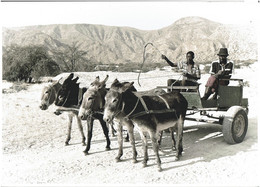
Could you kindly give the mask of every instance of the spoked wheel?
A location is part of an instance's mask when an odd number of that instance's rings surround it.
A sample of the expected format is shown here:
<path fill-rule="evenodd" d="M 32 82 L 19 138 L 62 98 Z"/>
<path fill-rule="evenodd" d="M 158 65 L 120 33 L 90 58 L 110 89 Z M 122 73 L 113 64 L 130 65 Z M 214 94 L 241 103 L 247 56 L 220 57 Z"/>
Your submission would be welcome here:
<path fill-rule="evenodd" d="M 241 143 L 244 139 L 245 136 L 247 132 L 248 126 L 248 119 L 246 111 L 242 107 L 238 106 L 234 106 L 230 108 L 229 108 L 224 118 L 223 123 L 223 130 L 222 128 L 224 138 L 226 142 L 230 144 Z"/>

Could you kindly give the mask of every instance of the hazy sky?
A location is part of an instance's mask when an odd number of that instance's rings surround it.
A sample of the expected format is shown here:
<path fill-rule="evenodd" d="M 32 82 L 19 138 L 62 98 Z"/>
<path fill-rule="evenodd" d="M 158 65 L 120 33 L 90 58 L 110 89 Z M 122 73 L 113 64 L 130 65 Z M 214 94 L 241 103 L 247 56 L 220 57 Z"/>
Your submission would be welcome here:
<path fill-rule="evenodd" d="M 259 3 L 252 1 L 248 1 L 244 2 L 72 2 L 16 2 L 12 3 L 1 2 L 1 27 L 15 27 L 31 25 L 60 24 L 70 24 L 79 23 L 98 24 L 116 26 L 128 26 L 140 29 L 147 30 L 159 29 L 170 25 L 180 18 L 188 16 L 198 16 L 222 23 L 231 24 L 236 24 L 255 23 L 260 22 L 259 19 Z"/>

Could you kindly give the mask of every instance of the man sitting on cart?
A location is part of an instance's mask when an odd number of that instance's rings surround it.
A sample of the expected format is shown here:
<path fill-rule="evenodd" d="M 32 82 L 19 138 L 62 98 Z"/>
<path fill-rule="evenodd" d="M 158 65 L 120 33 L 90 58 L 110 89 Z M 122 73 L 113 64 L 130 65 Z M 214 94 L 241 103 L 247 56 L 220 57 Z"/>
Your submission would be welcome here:
<path fill-rule="evenodd" d="M 220 48 L 220 50 L 218 54 L 217 55 L 219 56 L 219 60 L 215 61 L 213 61 L 211 65 L 210 72 L 211 75 L 208 80 L 206 84 L 206 87 L 204 97 L 203 95 L 202 99 L 207 100 L 211 94 L 215 93 L 213 97 L 213 99 L 217 99 L 218 89 L 218 85 L 223 85 L 227 86 L 229 84 L 229 80 L 220 80 L 223 79 L 230 79 L 233 69 L 233 62 L 227 59 L 228 53 L 228 49 L 226 48 Z"/>
<path fill-rule="evenodd" d="M 168 79 L 167 84 L 168 87 L 172 86 L 197 86 L 198 84 L 197 80 L 199 80 L 201 75 L 200 72 L 200 70 L 197 64 L 193 61 L 194 57 L 195 57 L 194 52 L 190 51 L 188 53 L 187 51 L 186 57 L 187 61 L 186 62 L 174 63 L 169 60 L 165 55 L 162 55 L 162 59 L 166 60 L 167 63 L 172 67 L 178 67 L 179 70 L 182 70 L 183 74 L 182 80 L 170 79 Z M 166 90 L 169 92 L 172 90 L 169 88 Z"/>

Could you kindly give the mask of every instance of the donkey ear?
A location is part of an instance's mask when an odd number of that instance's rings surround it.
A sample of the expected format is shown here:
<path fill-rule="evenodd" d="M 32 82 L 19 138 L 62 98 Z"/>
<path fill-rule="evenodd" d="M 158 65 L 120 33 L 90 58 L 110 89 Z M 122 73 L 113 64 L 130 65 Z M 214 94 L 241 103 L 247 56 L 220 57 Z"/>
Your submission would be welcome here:
<path fill-rule="evenodd" d="M 67 80 L 68 79 L 72 80 L 72 79 L 74 75 L 74 73 L 72 73 L 68 76 Z"/>
<path fill-rule="evenodd" d="M 102 83 L 106 83 L 107 79 L 108 81 L 109 75 L 106 75 L 106 77 L 102 82 Z"/>
<path fill-rule="evenodd" d="M 98 81 L 100 81 L 100 79 L 98 75 L 95 80 Z"/>
<path fill-rule="evenodd" d="M 119 82 L 117 78 L 113 81 L 112 85 L 113 84 L 118 83 Z"/>
<path fill-rule="evenodd" d="M 72 72 L 63 82 L 63 85 L 68 84 L 70 83 L 74 75 Z"/>
<path fill-rule="evenodd" d="M 55 85 L 59 83 L 59 82 L 62 78 L 61 76 L 59 79 L 53 82 L 53 85 Z"/>
<path fill-rule="evenodd" d="M 132 83 L 126 83 L 120 88 L 120 92 L 125 92 L 126 91 L 133 86 L 134 82 L 130 82 Z"/>
<path fill-rule="evenodd" d="M 105 79 L 101 82 L 100 81 L 100 85 L 98 87 L 99 89 L 105 86 L 106 81 L 107 81 L 109 76 L 107 75 Z"/>
<path fill-rule="evenodd" d="M 116 86 L 119 82 L 117 78 L 116 78 L 111 85 L 111 88 Z"/>
<path fill-rule="evenodd" d="M 74 81 L 72 82 L 76 83 L 79 78 L 80 77 L 77 77 L 71 81 Z"/>
<path fill-rule="evenodd" d="M 58 81 L 57 79 L 57 83 L 63 78 L 61 77 Z"/>

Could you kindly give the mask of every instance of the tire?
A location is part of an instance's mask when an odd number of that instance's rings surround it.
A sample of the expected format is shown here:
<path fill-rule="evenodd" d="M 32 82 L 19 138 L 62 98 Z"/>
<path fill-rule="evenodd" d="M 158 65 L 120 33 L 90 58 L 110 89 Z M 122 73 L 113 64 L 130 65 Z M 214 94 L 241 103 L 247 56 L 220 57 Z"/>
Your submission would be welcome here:
<path fill-rule="evenodd" d="M 244 139 L 246 135 L 248 127 L 248 119 L 246 111 L 242 107 L 238 106 L 234 106 L 230 108 L 229 108 L 225 116 L 224 116 L 222 132 L 223 132 L 224 140 L 229 144 L 241 143 Z"/>

